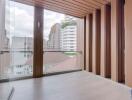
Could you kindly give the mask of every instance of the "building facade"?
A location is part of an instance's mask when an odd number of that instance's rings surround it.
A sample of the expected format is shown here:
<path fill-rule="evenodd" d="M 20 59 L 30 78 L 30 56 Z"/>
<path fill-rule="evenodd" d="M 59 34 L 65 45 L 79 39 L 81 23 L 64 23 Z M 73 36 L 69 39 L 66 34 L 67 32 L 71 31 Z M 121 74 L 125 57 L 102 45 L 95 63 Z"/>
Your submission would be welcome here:
<path fill-rule="evenodd" d="M 60 39 L 61 31 L 60 33 L 61 27 L 62 26 L 58 23 L 54 24 L 51 28 L 49 38 L 49 40 L 47 42 L 47 46 L 46 46 L 48 50 L 60 50 Z"/>
<path fill-rule="evenodd" d="M 54 24 L 51 28 L 49 36 L 49 40 L 47 41 L 47 45 L 43 47 L 47 47 L 44 49 L 48 50 L 52 50 L 63 51 L 76 51 L 77 47 L 76 49 L 77 45 L 77 27 L 75 18 L 66 15 L 64 21 L 63 19 L 62 23 L 59 24 L 59 23 Z"/>
<path fill-rule="evenodd" d="M 64 27 L 66 28 L 61 29 L 61 50 L 64 51 L 76 51 L 77 47 L 76 49 L 77 45 L 77 26 L 75 25 L 72 25 L 68 26 Z"/>

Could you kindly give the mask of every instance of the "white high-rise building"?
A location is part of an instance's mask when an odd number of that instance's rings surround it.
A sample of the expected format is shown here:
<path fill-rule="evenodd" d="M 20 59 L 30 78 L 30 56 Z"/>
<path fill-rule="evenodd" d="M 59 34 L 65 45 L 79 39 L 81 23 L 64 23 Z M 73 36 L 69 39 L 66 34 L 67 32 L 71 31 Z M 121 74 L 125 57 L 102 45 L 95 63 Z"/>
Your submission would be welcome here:
<path fill-rule="evenodd" d="M 48 50 L 54 50 L 69 51 L 76 51 L 77 47 L 77 26 L 76 19 L 73 17 L 69 16 L 65 16 L 65 19 L 63 20 L 61 24 L 57 23 L 52 26 L 50 32 L 49 36 L 49 40 L 48 40 L 46 45 L 47 45 L 45 49 Z"/>
<path fill-rule="evenodd" d="M 76 49 L 77 45 L 76 42 L 77 44 L 76 40 L 77 42 L 77 26 L 75 25 L 68 25 L 70 26 L 66 26 L 65 28 L 61 30 L 61 50 L 64 51 L 62 50 L 67 51 L 76 51 L 77 47 Z"/>

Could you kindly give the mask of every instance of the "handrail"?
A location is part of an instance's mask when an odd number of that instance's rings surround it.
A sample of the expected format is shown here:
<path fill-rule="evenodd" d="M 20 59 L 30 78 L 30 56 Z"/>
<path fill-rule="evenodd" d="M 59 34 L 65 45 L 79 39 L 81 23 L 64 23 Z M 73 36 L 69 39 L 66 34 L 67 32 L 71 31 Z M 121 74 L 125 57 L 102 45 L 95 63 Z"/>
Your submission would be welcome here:
<path fill-rule="evenodd" d="M 0 54 L 9 53 L 20 52 L 22 52 L 27 53 L 25 52 L 33 53 L 33 51 L 31 50 L 26 50 L 28 51 L 24 50 L 2 50 L 4 51 L 0 51 Z M 43 53 L 48 52 L 63 52 L 61 53 L 68 52 L 76 52 L 82 54 L 82 51 L 43 51 Z"/>

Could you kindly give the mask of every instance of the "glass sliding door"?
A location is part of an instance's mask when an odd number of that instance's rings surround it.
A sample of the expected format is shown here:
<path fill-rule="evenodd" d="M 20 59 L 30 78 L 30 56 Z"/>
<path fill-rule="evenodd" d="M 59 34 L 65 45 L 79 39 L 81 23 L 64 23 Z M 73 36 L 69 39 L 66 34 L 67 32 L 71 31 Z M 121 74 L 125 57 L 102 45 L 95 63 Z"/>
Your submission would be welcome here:
<path fill-rule="evenodd" d="M 9 57 L 10 57 L 9 54 L 10 56 L 9 52 L 5 52 L 3 51 L 8 51 L 9 45 L 8 47 L 9 42 L 8 41 L 7 30 L 6 29 L 7 25 L 6 12 L 7 14 L 6 3 L 8 3 L 4 0 L 1 0 L 0 3 L 0 80 L 8 78 L 8 69 L 10 64 Z"/>
<path fill-rule="evenodd" d="M 33 64 L 33 32 L 34 14 L 34 7 L 32 6 L 26 5 L 12 1 L 10 1 L 10 17 L 9 21 L 10 25 L 10 33 L 8 33 L 9 49 L 10 55 L 9 59 L 10 63 L 10 67 L 8 69 L 10 76 L 10 78 L 19 78 L 27 76 L 32 76 Z"/>
<path fill-rule="evenodd" d="M 10 80 L 9 77 L 10 77 L 9 75 L 10 59 L 9 44 L 9 39 L 8 35 L 10 31 L 9 26 L 10 26 L 9 19 L 10 14 L 9 11 L 10 7 L 9 3 L 10 4 L 9 0 L 0 0 L 0 100 L 8 100 L 11 93 L 13 89 L 14 88 L 10 85 L 9 80 Z M 6 83 L 2 83 L 2 82 L 6 80 Z"/>
<path fill-rule="evenodd" d="M 81 19 L 66 15 L 47 10 L 44 10 L 44 16 L 43 47 L 43 70 L 44 74 L 60 72 L 71 71 L 79 70 L 83 69 L 84 63 L 84 44 L 83 19 Z M 9 1 L 9 5 L 8 10 L 9 16 L 7 16 L 7 25 L 3 31 L 1 38 L 2 44 L 0 48 L 0 54 L 2 55 L 0 58 L 1 65 L 0 66 L 7 66 L 3 68 L 0 69 L 2 70 L 6 70 L 6 72 L 3 71 L 4 73 L 0 74 L 0 78 L 7 79 L 21 78 L 29 76 L 33 76 L 33 50 L 34 42 L 33 44 L 34 36 L 33 37 L 34 29 L 34 7 L 16 2 L 12 1 Z M 8 72 L 8 77 L 7 74 L 3 74 Z"/>
<path fill-rule="evenodd" d="M 78 32 L 82 32 L 81 34 L 83 37 L 83 29 L 82 25 L 81 28 L 79 25 L 81 21 L 79 20 L 82 20 L 71 16 L 70 16 L 62 14 L 47 10 L 44 10 L 44 34 L 43 45 L 44 53 L 43 58 L 44 56 L 43 66 L 44 72 L 45 74 L 61 72 L 70 71 L 81 70 L 83 66 L 83 47 L 81 47 L 79 46 L 84 44 L 80 42 L 84 41 L 82 37 L 81 40 L 78 34 L 80 34 Z M 82 29 L 80 30 L 78 31 L 78 29 Z"/>

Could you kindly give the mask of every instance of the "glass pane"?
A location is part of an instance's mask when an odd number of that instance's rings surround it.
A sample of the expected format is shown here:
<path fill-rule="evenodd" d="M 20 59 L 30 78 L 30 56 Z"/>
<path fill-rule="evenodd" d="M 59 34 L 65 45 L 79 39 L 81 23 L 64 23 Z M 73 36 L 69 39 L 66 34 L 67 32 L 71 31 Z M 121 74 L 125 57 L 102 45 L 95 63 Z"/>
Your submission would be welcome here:
<path fill-rule="evenodd" d="M 60 72 L 77 70 L 81 70 L 83 66 L 83 38 L 83 23 L 82 19 L 77 18 L 70 16 L 62 14 L 47 10 L 44 10 L 44 56 L 43 54 L 44 58 L 43 64 L 44 66 L 44 73 L 51 73 Z M 78 32 L 81 32 L 81 37 L 79 36 Z M 82 29 L 80 30 L 78 31 L 78 29 Z M 81 23 L 82 25 L 80 25 Z"/>
<path fill-rule="evenodd" d="M 7 100 L 12 90 L 12 87 L 9 82 L 3 83 L 5 84 L 1 83 L 2 82 L 6 79 L 9 79 L 9 75 L 8 70 L 10 66 L 10 59 L 9 44 L 9 39 L 8 35 L 9 31 L 9 24 L 10 26 L 9 19 L 10 14 L 9 11 L 9 0 L 0 0 L 0 96 L 0 100 Z"/>
<path fill-rule="evenodd" d="M 80 61 L 81 52 L 75 52 L 77 51 L 73 52 L 63 52 L 59 51 L 61 52 L 45 52 L 44 55 L 45 59 L 44 60 L 44 72 L 47 73 L 61 72 L 65 71 L 69 71 L 78 70 L 82 69 L 82 66 L 80 66 L 80 62 L 79 59 Z"/>
<path fill-rule="evenodd" d="M 1 0 L 0 3 L 0 80 L 7 79 L 9 78 L 9 75 L 8 70 L 10 66 L 10 56 L 9 47 L 10 49 L 9 44 L 9 31 L 10 33 L 9 27 L 10 29 L 9 24 L 10 26 L 9 20 L 10 12 L 9 14 L 10 4 L 8 0 Z"/>
<path fill-rule="evenodd" d="M 10 54 L 10 69 L 9 67 L 10 78 L 23 77 L 27 76 L 31 76 L 32 74 L 32 68 L 33 64 L 32 63 L 33 41 L 33 26 L 34 18 L 33 20 L 34 14 L 34 7 L 30 6 L 15 2 L 11 1 L 10 2 L 10 30 L 9 39 L 10 45 L 9 43 L 10 49 L 9 48 Z"/>

